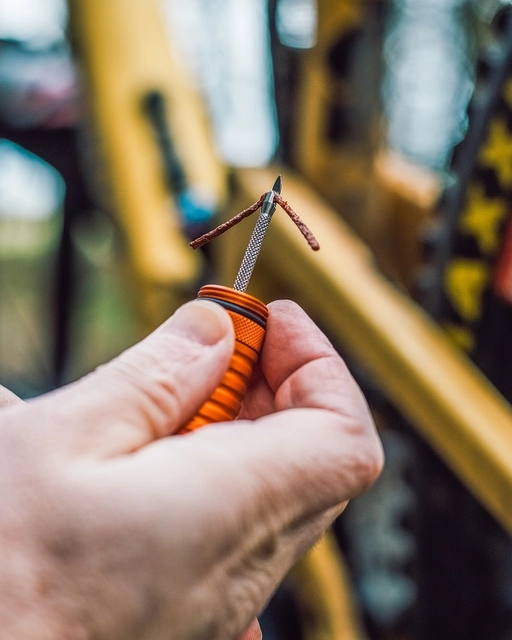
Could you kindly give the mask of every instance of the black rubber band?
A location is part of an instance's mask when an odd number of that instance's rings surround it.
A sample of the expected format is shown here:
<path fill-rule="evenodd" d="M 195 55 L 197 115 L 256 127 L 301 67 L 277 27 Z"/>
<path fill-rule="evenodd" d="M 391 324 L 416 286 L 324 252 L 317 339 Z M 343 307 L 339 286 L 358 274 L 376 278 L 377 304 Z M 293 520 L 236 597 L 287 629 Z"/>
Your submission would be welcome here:
<path fill-rule="evenodd" d="M 254 322 L 260 326 L 264 329 L 266 329 L 266 321 L 259 316 L 255 314 L 236 304 L 210 297 L 204 297 L 202 296 L 197 299 L 206 300 L 214 302 L 222 306 L 227 309 L 239 314 Z"/>

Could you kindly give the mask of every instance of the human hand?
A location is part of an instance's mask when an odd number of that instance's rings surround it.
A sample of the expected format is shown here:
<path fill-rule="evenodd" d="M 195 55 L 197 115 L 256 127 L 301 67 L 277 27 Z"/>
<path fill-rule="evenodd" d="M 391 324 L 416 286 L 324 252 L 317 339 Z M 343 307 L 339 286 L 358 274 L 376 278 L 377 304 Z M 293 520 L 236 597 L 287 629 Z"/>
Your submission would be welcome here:
<path fill-rule="evenodd" d="M 258 613 L 295 560 L 319 538 L 345 502 L 366 488 L 378 476 L 383 456 L 366 404 L 345 366 L 323 335 L 294 303 L 273 302 L 260 367 L 237 422 L 215 425 L 187 435 L 168 438 L 186 423 L 221 380 L 233 350 L 233 330 L 226 312 L 214 303 L 196 301 L 183 306 L 166 324 L 137 346 L 79 382 L 35 400 L 7 407 L 0 412 L 0 547 L 3 553 L 0 574 L 0 625 L 5 637 L 44 640 L 59 638 L 224 640 L 236 638 Z"/>

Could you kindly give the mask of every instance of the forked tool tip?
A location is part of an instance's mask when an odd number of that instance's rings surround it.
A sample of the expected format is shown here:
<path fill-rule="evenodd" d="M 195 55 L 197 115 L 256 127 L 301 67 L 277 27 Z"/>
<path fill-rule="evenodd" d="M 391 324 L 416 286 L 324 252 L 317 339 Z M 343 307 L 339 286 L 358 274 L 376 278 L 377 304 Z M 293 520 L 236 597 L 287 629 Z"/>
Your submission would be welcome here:
<path fill-rule="evenodd" d="M 282 189 L 282 179 L 281 175 L 278 175 L 272 188 L 272 191 L 276 193 L 280 194 Z"/>

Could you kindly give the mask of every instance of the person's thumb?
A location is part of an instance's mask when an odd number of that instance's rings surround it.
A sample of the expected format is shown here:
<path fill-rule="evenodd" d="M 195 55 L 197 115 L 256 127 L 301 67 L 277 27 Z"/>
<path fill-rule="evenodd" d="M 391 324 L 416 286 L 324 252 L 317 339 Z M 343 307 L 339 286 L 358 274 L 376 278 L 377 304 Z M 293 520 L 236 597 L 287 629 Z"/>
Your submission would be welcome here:
<path fill-rule="evenodd" d="M 25 425 L 30 424 L 31 436 L 54 450 L 97 456 L 108 456 L 133 452 L 153 440 L 176 432 L 190 419 L 219 383 L 228 366 L 234 344 L 234 334 L 232 324 L 226 311 L 216 303 L 205 301 L 193 301 L 184 305 L 163 325 L 140 343 L 97 371 L 69 386 L 28 403 L 22 409 L 32 413 L 29 419 L 26 413 L 22 420 Z"/>

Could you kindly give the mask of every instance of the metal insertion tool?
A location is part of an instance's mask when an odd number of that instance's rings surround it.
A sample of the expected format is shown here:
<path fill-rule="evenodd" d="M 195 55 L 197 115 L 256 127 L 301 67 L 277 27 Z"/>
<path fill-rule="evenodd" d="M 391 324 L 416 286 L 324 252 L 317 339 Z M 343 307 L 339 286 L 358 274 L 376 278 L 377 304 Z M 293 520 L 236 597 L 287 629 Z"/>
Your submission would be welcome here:
<path fill-rule="evenodd" d="M 259 201 L 237 216 L 242 220 L 247 214 L 256 211 L 261 205 L 261 209 L 239 269 L 233 288 L 212 284 L 203 286 L 198 293 L 198 299 L 215 301 L 226 309 L 232 320 L 235 332 L 235 347 L 228 369 L 219 385 L 190 421 L 182 427 L 179 433 L 191 432 L 210 423 L 233 420 L 238 416 L 253 370 L 262 348 L 265 335 L 268 312 L 266 305 L 256 298 L 246 293 L 247 287 L 255 266 L 265 236 L 276 208 L 276 199 L 280 199 L 282 184 L 281 176 L 278 176 L 271 190 L 262 196 Z M 203 237 L 209 239 L 218 234 L 216 229 Z M 201 246 L 202 238 L 190 245 Z M 231 221 L 218 228 L 230 228 Z"/>
<path fill-rule="evenodd" d="M 274 200 L 276 194 L 280 195 L 282 188 L 282 180 L 279 174 L 271 190 L 266 194 L 261 207 L 261 211 L 259 215 L 250 239 L 233 287 L 236 291 L 245 292 L 247 287 L 261 249 L 263 241 L 276 208 Z"/>

